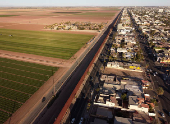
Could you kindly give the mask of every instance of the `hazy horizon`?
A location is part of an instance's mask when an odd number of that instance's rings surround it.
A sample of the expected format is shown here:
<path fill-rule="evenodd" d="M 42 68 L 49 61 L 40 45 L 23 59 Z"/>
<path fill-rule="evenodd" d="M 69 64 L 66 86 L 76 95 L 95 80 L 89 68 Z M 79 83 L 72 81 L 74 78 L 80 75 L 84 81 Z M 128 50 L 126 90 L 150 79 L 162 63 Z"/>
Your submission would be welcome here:
<path fill-rule="evenodd" d="M 77 0 L 68 1 L 68 0 L 57 1 L 55 0 L 28 0 L 30 1 L 24 0 L 6 0 L 4 1 L 0 1 L 0 7 L 65 7 L 70 6 L 68 7 L 85 6 L 90 6 L 88 7 L 97 6 L 170 6 L 170 0 L 141 0 L 143 1 L 139 0 L 109 0 L 105 1 L 101 0 L 95 1 L 97 0 L 85 0 L 80 2 Z"/>

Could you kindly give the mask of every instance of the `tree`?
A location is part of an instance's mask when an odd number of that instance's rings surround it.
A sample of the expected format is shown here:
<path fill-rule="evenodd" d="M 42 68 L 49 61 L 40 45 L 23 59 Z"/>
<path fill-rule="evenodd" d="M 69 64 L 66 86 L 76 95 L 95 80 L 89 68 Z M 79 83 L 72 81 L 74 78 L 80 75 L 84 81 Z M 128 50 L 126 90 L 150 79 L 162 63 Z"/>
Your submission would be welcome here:
<path fill-rule="evenodd" d="M 125 44 L 124 40 L 122 40 L 120 46 L 121 48 L 125 48 L 126 42 Z"/>
<path fill-rule="evenodd" d="M 139 51 L 138 51 L 136 55 L 135 60 L 140 62 L 141 58 L 141 55 Z"/>
<path fill-rule="evenodd" d="M 146 68 L 150 67 L 149 66 L 149 64 L 146 64 Z"/>
<path fill-rule="evenodd" d="M 123 100 L 127 100 L 127 96 L 124 92 L 121 96 L 122 101 Z"/>
<path fill-rule="evenodd" d="M 156 104 L 156 99 L 150 99 L 150 102 L 155 104 L 154 105 Z"/>
<path fill-rule="evenodd" d="M 153 40 L 154 39 L 150 40 L 149 45 L 151 46 L 155 45 L 153 44 Z"/>
<path fill-rule="evenodd" d="M 127 94 L 123 93 L 121 96 L 122 102 L 122 107 L 123 105 L 123 101 L 127 100 Z"/>
<path fill-rule="evenodd" d="M 159 87 L 157 90 L 158 95 L 163 95 L 164 93 L 164 91 L 162 87 Z"/>
<path fill-rule="evenodd" d="M 111 56 L 109 56 L 109 61 L 113 61 L 113 57 Z"/>
<path fill-rule="evenodd" d="M 149 103 L 149 112 L 153 112 L 154 111 L 151 105 Z"/>
<path fill-rule="evenodd" d="M 151 30 L 150 33 L 151 37 L 152 36 L 157 32 L 155 30 Z"/>

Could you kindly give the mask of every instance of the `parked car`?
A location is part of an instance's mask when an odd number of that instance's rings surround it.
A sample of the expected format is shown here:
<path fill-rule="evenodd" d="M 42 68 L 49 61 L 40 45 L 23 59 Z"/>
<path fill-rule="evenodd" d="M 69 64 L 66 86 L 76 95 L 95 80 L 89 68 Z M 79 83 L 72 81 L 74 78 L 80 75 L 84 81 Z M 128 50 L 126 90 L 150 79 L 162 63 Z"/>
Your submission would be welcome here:
<path fill-rule="evenodd" d="M 72 118 L 71 123 L 72 124 L 75 122 L 75 118 Z"/>
<path fill-rule="evenodd" d="M 42 100 L 43 103 L 46 99 L 46 97 L 43 97 Z"/>
<path fill-rule="evenodd" d="M 83 119 L 85 118 L 81 117 L 79 124 L 82 124 L 83 123 Z"/>
<path fill-rule="evenodd" d="M 165 117 L 164 113 L 160 112 L 160 115 L 163 117 Z"/>
<path fill-rule="evenodd" d="M 153 76 L 156 76 L 155 72 L 154 74 L 153 72 Z"/>

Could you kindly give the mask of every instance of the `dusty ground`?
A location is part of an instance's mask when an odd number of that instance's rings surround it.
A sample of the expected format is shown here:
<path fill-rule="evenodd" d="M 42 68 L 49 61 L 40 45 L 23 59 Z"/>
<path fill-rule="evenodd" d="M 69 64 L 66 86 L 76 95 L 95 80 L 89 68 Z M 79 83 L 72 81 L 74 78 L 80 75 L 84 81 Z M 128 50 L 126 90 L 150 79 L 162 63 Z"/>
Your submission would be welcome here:
<path fill-rule="evenodd" d="M 74 22 L 78 21 L 81 22 L 92 22 L 96 23 L 107 22 L 111 20 L 112 18 L 111 16 L 107 16 L 87 15 L 80 15 L 73 12 L 86 13 L 87 12 L 98 13 L 115 13 L 118 11 L 112 10 L 106 10 L 102 8 L 96 7 L 90 8 L 86 8 L 78 7 L 76 8 L 54 8 L 44 9 L 1 9 L 0 11 L 0 15 L 18 15 L 16 16 L 4 17 L 0 17 L 0 28 L 13 29 L 29 30 L 44 31 L 50 31 L 48 30 L 44 30 L 44 26 L 56 23 L 69 21 Z M 81 33 L 87 34 L 92 33 L 94 34 L 94 32 L 81 31 Z M 77 31 L 69 31 L 72 33 L 80 33 Z M 62 12 L 60 13 L 53 13 L 55 12 Z M 58 32 L 60 31 L 55 31 Z"/>
<path fill-rule="evenodd" d="M 105 68 L 104 73 L 105 74 L 114 74 L 120 76 L 132 77 L 136 77 L 142 79 L 143 79 L 144 75 L 144 73 L 142 72 L 137 72 L 133 71 L 123 70 L 111 68 Z"/>

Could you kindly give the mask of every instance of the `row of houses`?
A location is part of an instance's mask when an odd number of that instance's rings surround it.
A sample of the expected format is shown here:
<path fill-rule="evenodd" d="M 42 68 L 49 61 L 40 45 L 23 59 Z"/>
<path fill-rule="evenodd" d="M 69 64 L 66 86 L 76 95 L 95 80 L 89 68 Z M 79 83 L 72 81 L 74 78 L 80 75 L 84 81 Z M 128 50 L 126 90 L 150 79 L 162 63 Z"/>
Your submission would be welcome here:
<path fill-rule="evenodd" d="M 132 63 L 126 63 L 115 61 L 113 62 L 108 62 L 107 64 L 107 68 L 115 68 L 119 69 L 117 68 L 124 69 L 137 70 L 143 71 L 142 70 L 142 68 L 140 64 Z"/>
<path fill-rule="evenodd" d="M 154 46 L 155 54 L 156 58 L 157 56 L 157 61 L 163 63 L 170 63 L 170 41 L 170 25 L 169 20 L 166 19 L 170 16 L 170 14 L 167 8 L 161 9 L 163 8 L 152 8 L 144 7 L 141 9 L 142 8 L 137 8 L 129 9 L 136 23 L 139 27 L 143 33 L 149 37 L 149 40 L 150 46 Z"/>
<path fill-rule="evenodd" d="M 130 17 L 127 12 L 127 9 L 124 9 L 120 22 L 117 27 L 117 33 L 114 39 L 112 47 L 110 48 L 110 52 L 111 56 L 116 57 L 114 58 L 119 58 L 120 54 L 121 53 L 122 53 L 122 57 L 126 60 L 130 61 L 134 61 L 134 60 L 136 57 L 137 52 L 140 50 L 139 47 L 138 43 L 136 41 L 136 35 L 134 33 L 134 29 L 131 24 Z"/>
<path fill-rule="evenodd" d="M 100 107 L 119 109 L 122 111 L 131 112 L 135 114 L 136 111 L 145 113 L 146 116 L 147 114 L 147 118 L 150 115 L 155 116 L 154 109 L 155 105 L 151 101 L 150 95 L 148 94 L 144 94 L 143 89 L 146 89 L 146 87 L 149 87 L 150 83 L 147 81 L 139 79 L 128 78 L 124 78 L 113 75 L 108 75 L 102 74 L 99 80 L 103 82 L 103 86 L 101 87 L 100 88 L 99 94 L 96 97 L 94 101 L 94 105 L 96 105 Z M 152 112 L 151 110 L 152 108 Z"/>
<path fill-rule="evenodd" d="M 74 22 L 74 23 L 69 21 L 67 22 L 56 23 L 54 24 L 45 26 L 44 28 L 47 29 L 63 30 L 100 30 L 104 28 L 107 23 L 100 23 L 100 24 L 88 22 Z"/>

